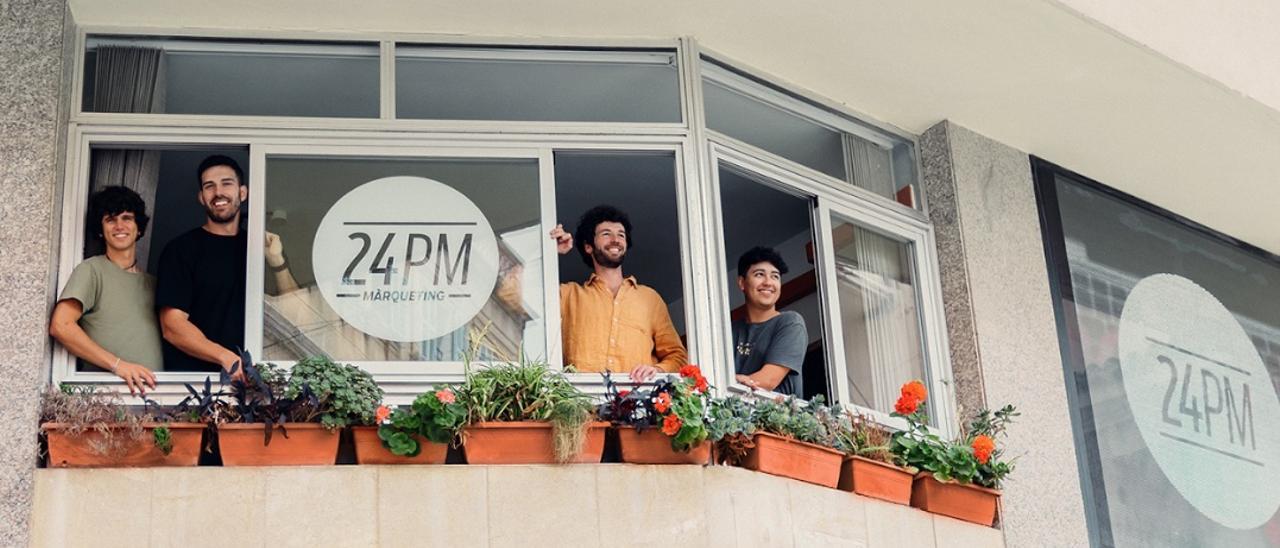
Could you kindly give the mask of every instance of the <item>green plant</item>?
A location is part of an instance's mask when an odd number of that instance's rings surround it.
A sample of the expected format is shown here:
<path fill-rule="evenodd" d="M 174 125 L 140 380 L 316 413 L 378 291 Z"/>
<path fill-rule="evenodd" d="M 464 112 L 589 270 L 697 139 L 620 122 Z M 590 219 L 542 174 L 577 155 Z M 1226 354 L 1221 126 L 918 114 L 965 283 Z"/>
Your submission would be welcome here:
<path fill-rule="evenodd" d="M 419 436 L 435 443 L 451 443 L 467 420 L 467 411 L 463 404 L 457 401 L 456 395 L 451 388 L 438 386 L 432 391 L 419 395 L 408 409 L 390 409 L 384 406 L 378 409 L 378 415 L 385 417 L 380 419 L 378 434 L 382 444 L 394 454 L 401 456 L 414 457 L 420 452 L 421 446 L 418 440 Z"/>
<path fill-rule="evenodd" d="M 849 449 L 850 454 L 876 461 L 896 465 L 903 465 L 899 458 L 891 451 L 892 435 L 891 431 L 877 423 L 867 415 L 855 414 L 850 417 L 849 429 L 841 432 L 841 436 L 846 438 L 845 444 Z"/>
<path fill-rule="evenodd" d="M 893 416 L 901 417 L 907 421 L 909 428 L 892 434 L 890 450 L 901 463 L 933 474 L 934 478 L 941 482 L 954 481 L 964 484 L 975 483 L 988 488 L 999 488 L 1003 479 L 1014 469 L 1012 463 L 999 460 L 1004 451 L 995 447 L 995 439 L 1003 435 L 1005 428 L 1018 414 L 1010 404 L 995 412 L 982 410 L 956 440 L 945 440 L 928 429 L 926 404 L 927 392 L 920 381 L 911 381 L 903 385 Z"/>
<path fill-rule="evenodd" d="M 63 432 L 71 436 L 83 436 L 88 433 L 94 433 L 86 439 L 89 450 L 100 456 L 111 458 L 123 456 L 131 446 L 147 441 L 147 424 L 172 421 L 169 410 L 145 398 L 141 409 L 134 409 L 124 404 L 119 394 L 96 386 L 77 386 L 62 384 L 56 389 L 47 390 L 41 397 L 41 423 L 59 423 Z M 167 455 L 172 448 L 168 428 L 162 425 L 154 428 L 151 441 Z"/>
<path fill-rule="evenodd" d="M 590 398 L 571 384 L 565 376 L 544 363 L 522 361 L 472 369 L 467 362 L 465 382 L 457 389 L 457 397 L 466 411 L 466 424 L 490 421 L 528 421 L 551 422 L 554 434 L 555 458 L 564 463 L 579 454 L 585 441 L 586 431 L 593 407 Z"/>
<path fill-rule="evenodd" d="M 364 425 L 374 425 L 374 413 L 383 396 L 383 390 L 378 387 L 371 374 L 353 365 L 337 363 L 325 356 L 314 356 L 296 362 L 289 373 L 289 378 L 284 390 L 284 398 L 297 398 L 302 392 L 304 387 L 309 387 L 319 401 L 319 422 L 331 430 L 357 424 Z"/>
<path fill-rule="evenodd" d="M 167 425 L 161 425 L 153 428 L 152 431 L 154 445 L 161 450 L 162 453 L 167 456 L 172 452 L 173 446 L 172 433 Z"/>
<path fill-rule="evenodd" d="M 755 408 L 744 399 L 736 396 L 712 399 L 709 408 L 708 429 L 710 438 L 716 446 L 717 462 L 737 464 L 754 445 L 752 437 L 757 429 L 753 416 Z"/>
<path fill-rule="evenodd" d="M 679 372 L 679 377 L 673 380 L 664 378 L 656 381 L 652 390 L 619 391 L 608 373 L 603 374 L 609 398 L 596 411 L 600 419 L 642 430 L 649 428 L 660 428 L 663 433 L 670 438 L 673 451 L 686 452 L 708 439 L 707 405 L 709 385 L 696 365 L 685 365 Z"/>
<path fill-rule="evenodd" d="M 848 453 L 853 450 L 850 440 L 850 418 L 838 406 L 826 406 L 824 398 L 819 396 L 809 401 L 802 400 L 793 396 L 771 400 L 748 400 L 736 395 L 712 401 L 710 413 L 710 437 L 716 441 L 720 461 L 733 464 L 739 461 L 755 445 L 751 438 L 757 432 L 766 432 L 788 438 L 832 448 Z"/>

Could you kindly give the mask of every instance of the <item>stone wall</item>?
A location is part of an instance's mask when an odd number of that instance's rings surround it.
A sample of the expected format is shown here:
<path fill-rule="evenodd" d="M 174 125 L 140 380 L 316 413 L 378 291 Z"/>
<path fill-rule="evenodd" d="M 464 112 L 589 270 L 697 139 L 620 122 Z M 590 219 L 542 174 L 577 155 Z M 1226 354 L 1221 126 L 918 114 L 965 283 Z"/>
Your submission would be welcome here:
<path fill-rule="evenodd" d="M 33 472 L 36 459 L 37 397 L 46 378 L 50 352 L 47 331 L 49 307 L 56 282 L 54 266 L 57 247 L 57 207 L 62 169 L 61 147 L 66 125 L 63 49 L 71 25 L 65 23 L 67 8 L 64 0 L 0 0 L 0 65 L 4 71 L 0 96 L 0 221 L 0 379 L 0 475 L 0 546 L 22 546 L 27 544 L 27 526 L 32 499 Z"/>
<path fill-rule="evenodd" d="M 1001 548 L 1004 540 L 999 530 L 793 480 L 722 466 L 652 466 L 606 464 L 558 466 L 353 466 L 257 468 L 43 469 L 37 472 L 32 534 L 33 546 L 359 546 L 561 546 L 772 546 L 851 546 L 897 548 Z"/>

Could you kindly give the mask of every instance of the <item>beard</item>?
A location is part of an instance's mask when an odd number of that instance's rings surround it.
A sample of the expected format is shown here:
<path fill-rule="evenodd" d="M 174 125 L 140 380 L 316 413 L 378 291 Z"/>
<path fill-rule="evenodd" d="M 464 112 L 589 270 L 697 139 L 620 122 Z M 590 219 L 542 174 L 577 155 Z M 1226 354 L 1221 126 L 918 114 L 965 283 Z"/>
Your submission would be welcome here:
<path fill-rule="evenodd" d="M 219 216 L 216 211 L 211 202 L 206 208 L 206 214 L 209 219 L 216 223 L 227 223 L 232 221 L 240 211 L 241 203 L 233 199 L 231 202 L 231 207 L 228 208 L 228 213 L 224 216 Z"/>
<path fill-rule="evenodd" d="M 598 266 L 611 269 L 620 267 L 623 263 L 625 259 L 625 251 L 615 260 L 606 255 L 603 249 L 597 248 L 593 248 L 592 257 Z"/>

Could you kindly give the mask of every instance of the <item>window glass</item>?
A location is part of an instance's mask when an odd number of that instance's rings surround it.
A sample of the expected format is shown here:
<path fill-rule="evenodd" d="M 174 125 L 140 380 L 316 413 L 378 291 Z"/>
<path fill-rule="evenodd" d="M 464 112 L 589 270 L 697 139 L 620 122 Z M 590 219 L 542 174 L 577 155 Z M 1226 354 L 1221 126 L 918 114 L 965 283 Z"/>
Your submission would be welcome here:
<path fill-rule="evenodd" d="M 317 42 L 297 43 L 269 41 L 90 36 L 87 43 L 84 73 L 83 111 L 90 112 L 297 116 L 310 117 L 376 118 L 379 114 L 379 45 Z"/>
<path fill-rule="evenodd" d="M 918 207 L 915 192 L 915 161 L 912 144 L 904 139 L 864 125 L 831 111 L 816 106 L 708 60 L 703 66 L 703 91 L 708 128 L 762 149 L 832 177 L 912 207 Z"/>
<path fill-rule="evenodd" d="M 1072 414 L 1082 454 L 1082 477 L 1097 544 L 1104 546 L 1277 546 L 1280 542 L 1280 398 L 1280 262 L 1208 235 L 1131 198 L 1121 198 L 1100 185 L 1084 183 L 1041 166 L 1036 179 L 1055 198 L 1058 215 L 1045 217 L 1062 231 L 1060 240 L 1047 242 L 1060 255 L 1051 266 L 1061 286 L 1058 307 L 1073 403 Z"/>
<path fill-rule="evenodd" d="M 396 108 L 398 117 L 417 119 L 595 122 L 680 122 L 680 96 L 674 51 L 600 51 L 553 49 L 485 49 L 398 45 L 396 56 Z"/>
<path fill-rule="evenodd" d="M 835 285 L 843 334 L 845 377 L 853 404 L 889 413 L 898 397 L 901 384 L 909 379 L 927 379 L 922 342 L 915 276 L 910 245 L 891 239 L 837 216 L 833 220 L 832 236 L 835 262 Z"/>
<path fill-rule="evenodd" d="M 719 169 L 719 183 L 725 242 L 726 282 L 729 292 L 730 315 L 734 321 L 746 321 L 746 299 L 738 284 L 738 261 L 744 253 L 757 246 L 772 248 L 781 256 L 789 270 L 782 278 L 776 307 L 779 312 L 796 312 L 803 319 L 807 336 L 804 347 L 800 375 L 802 390 L 795 394 L 807 399 L 820 394 L 832 401 L 832 394 L 828 388 L 821 308 L 814 257 L 814 240 L 811 220 L 812 200 L 787 193 L 758 176 L 722 163 Z M 738 348 L 731 349 L 737 363 L 739 352 L 766 351 L 762 349 Z"/>
<path fill-rule="evenodd" d="M 300 156 L 269 156 L 266 164 L 265 231 L 280 237 L 296 289 L 268 264 L 264 271 L 263 351 L 266 359 L 290 360 L 321 353 L 347 361 L 461 361 L 475 339 L 484 338 L 475 359 L 517 360 L 521 352 L 534 359 L 546 356 L 544 293 L 541 261 L 544 232 L 541 226 L 537 160 L 528 159 L 377 158 Z"/>

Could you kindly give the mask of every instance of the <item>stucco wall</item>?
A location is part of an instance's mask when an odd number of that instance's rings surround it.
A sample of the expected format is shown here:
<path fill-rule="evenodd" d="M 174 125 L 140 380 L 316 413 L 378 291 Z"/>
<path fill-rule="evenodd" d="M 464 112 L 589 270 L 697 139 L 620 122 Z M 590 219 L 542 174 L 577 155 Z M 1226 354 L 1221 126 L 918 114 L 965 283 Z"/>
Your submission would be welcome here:
<path fill-rule="evenodd" d="M 452 546 L 570 547 L 575 546 L 853 546 L 899 548 L 1002 548 L 1001 531 L 851 494 L 732 467 L 646 466 L 618 464 L 557 466 L 369 466 L 81 470 L 47 469 L 37 472 L 33 546 Z"/>

